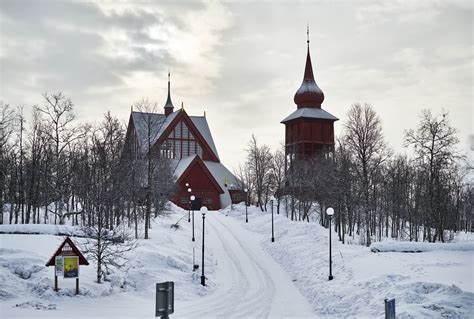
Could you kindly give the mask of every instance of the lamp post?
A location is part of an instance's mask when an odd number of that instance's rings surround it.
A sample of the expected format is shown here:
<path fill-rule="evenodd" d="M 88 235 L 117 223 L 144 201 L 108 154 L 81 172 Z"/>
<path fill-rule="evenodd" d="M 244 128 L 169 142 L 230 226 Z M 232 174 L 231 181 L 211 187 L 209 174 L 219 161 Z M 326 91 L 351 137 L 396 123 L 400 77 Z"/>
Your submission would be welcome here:
<path fill-rule="evenodd" d="M 233 204 L 232 197 L 230 193 L 230 191 L 229 192 L 229 194 L 231 201 L 231 209 L 233 212 Z M 231 182 L 230 186 L 229 191 L 230 189 L 233 189 L 234 186 Z"/>
<path fill-rule="evenodd" d="M 188 211 L 188 222 L 192 221 L 190 219 L 190 218 L 191 202 L 190 203 Z M 192 190 L 193 189 L 189 188 L 187 189 L 187 190 L 190 195 Z M 189 186 L 188 182 L 187 184 L 186 182 L 186 186 Z"/>
<path fill-rule="evenodd" d="M 333 213 L 334 215 L 334 210 L 332 207 L 328 207 L 330 208 L 327 208 L 326 212 L 329 217 L 329 259 L 329 281 L 333 279 L 332 270 L 332 256 L 331 237 L 331 228 L 332 222 L 331 224 L 332 218 Z"/>
<path fill-rule="evenodd" d="M 248 223 L 248 207 L 247 209 L 248 203 L 248 189 L 246 188 L 245 187 L 244 191 L 246 195 L 245 207 L 246 209 L 246 223 Z"/>
<path fill-rule="evenodd" d="M 195 196 L 193 195 L 191 195 L 190 199 L 191 203 L 192 213 L 192 241 L 195 241 L 194 232 L 194 210 L 193 203 L 195 199 Z"/>
<path fill-rule="evenodd" d="M 205 217 L 207 210 L 208 210 L 206 206 L 202 206 L 200 210 L 202 214 L 203 223 L 202 228 L 202 270 L 201 281 L 201 285 L 205 286 L 204 264 L 204 262 L 205 240 Z"/>
<path fill-rule="evenodd" d="M 272 220 L 272 236 L 271 241 L 273 242 L 275 241 L 274 236 L 274 222 L 273 207 L 273 203 L 275 199 L 274 196 L 271 196 L 270 200 L 271 204 L 271 208 Z"/>

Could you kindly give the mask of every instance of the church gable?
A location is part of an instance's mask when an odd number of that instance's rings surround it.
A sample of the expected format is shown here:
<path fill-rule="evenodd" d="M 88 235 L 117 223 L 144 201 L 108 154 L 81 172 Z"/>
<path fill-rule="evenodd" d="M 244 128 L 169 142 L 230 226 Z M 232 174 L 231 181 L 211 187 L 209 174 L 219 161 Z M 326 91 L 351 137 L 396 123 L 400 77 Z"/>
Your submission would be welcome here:
<path fill-rule="evenodd" d="M 213 191 L 223 195 L 224 191 L 216 180 L 212 174 L 203 162 L 198 156 L 196 156 L 184 171 L 178 178 L 178 183 L 183 182 L 188 183 L 193 186 L 193 189 L 200 190 L 204 190 Z"/>
<path fill-rule="evenodd" d="M 187 208 L 190 204 L 189 200 L 190 194 L 188 191 L 188 184 L 192 189 L 192 193 L 190 193 L 196 197 L 196 202 L 207 207 L 212 210 L 222 209 L 221 196 L 225 192 L 216 179 L 216 178 L 208 168 L 199 156 L 194 155 L 194 156 L 190 162 L 190 158 L 180 160 L 175 173 L 177 178 L 178 190 L 173 201 L 182 207 Z M 210 162 L 217 165 L 221 163 Z"/>
<path fill-rule="evenodd" d="M 204 160 L 219 161 L 216 153 L 208 143 L 209 138 L 213 146 L 212 137 L 209 132 L 207 139 L 205 137 L 196 126 L 184 110 L 180 110 L 179 113 L 164 131 L 157 142 L 159 146 L 161 155 L 173 159 L 180 159 L 190 156 L 197 155 Z"/>

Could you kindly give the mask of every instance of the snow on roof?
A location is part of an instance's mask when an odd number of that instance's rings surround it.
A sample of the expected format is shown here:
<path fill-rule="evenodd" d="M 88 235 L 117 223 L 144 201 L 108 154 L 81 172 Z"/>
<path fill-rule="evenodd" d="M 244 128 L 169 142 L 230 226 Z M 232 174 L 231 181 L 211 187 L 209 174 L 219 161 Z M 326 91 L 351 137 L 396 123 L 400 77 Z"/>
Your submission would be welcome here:
<path fill-rule="evenodd" d="M 207 161 L 203 161 L 205 165 L 211 174 L 224 192 L 224 193 L 220 195 L 220 200 L 223 207 L 229 206 L 231 202 L 230 195 L 228 189 L 233 189 L 230 185 L 234 184 L 234 187 L 237 187 L 238 183 L 237 179 L 222 163 L 218 162 Z M 197 155 L 193 155 L 179 160 L 171 160 L 172 164 L 175 168 L 174 169 L 174 175 L 178 180 L 190 164 Z M 226 177 L 229 184 L 225 186 Z"/>
<path fill-rule="evenodd" d="M 186 169 L 197 155 L 193 155 L 193 156 L 184 157 L 184 158 L 177 160 L 179 159 L 175 159 L 171 160 L 172 166 L 174 166 L 174 176 L 178 179 L 179 179 Z"/>
<path fill-rule="evenodd" d="M 323 119 L 336 121 L 339 119 L 334 116 L 328 112 L 322 109 L 318 108 L 300 108 L 298 109 L 283 120 L 280 122 L 283 123 L 299 118 L 308 118 Z"/>
<path fill-rule="evenodd" d="M 236 178 L 233 173 L 231 173 L 221 162 L 204 161 L 204 163 L 216 180 L 221 188 L 226 191 L 225 180 L 226 176 L 228 180 L 228 188 L 232 183 L 237 188 L 238 182 Z"/>
<path fill-rule="evenodd" d="M 132 112 L 132 117 L 138 141 L 141 147 L 145 148 L 146 141 L 150 138 L 151 144 L 155 143 L 159 138 L 159 132 L 166 120 L 166 116 L 163 114 L 150 113 L 142 112 Z"/>
<path fill-rule="evenodd" d="M 239 184 L 234 174 L 229 171 L 223 164 L 219 162 L 207 161 L 203 161 L 206 166 L 217 182 L 222 189 L 225 189 L 225 178 L 227 177 L 229 183 L 228 188 L 232 184 L 236 186 Z M 174 175 L 178 180 L 184 172 L 188 167 L 197 155 L 194 155 L 183 158 L 179 160 L 175 159 L 171 160 L 172 164 L 174 167 Z"/>
<path fill-rule="evenodd" d="M 216 156 L 218 158 L 219 158 L 216 147 L 214 143 L 210 129 L 208 125 L 207 120 L 205 117 L 199 116 L 190 116 L 190 118 L 198 130 L 204 138 L 209 146 Z"/>

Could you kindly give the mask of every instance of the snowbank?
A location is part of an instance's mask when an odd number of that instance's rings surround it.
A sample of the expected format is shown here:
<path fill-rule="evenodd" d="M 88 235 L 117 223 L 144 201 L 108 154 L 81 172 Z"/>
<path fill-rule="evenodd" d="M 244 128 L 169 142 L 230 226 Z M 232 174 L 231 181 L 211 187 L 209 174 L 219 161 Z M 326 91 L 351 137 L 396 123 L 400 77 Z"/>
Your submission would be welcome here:
<path fill-rule="evenodd" d="M 41 224 L 4 224 L 0 226 L 0 234 L 42 234 L 62 236 L 76 236 L 80 237 L 84 235 L 80 227 L 65 225 Z"/>
<path fill-rule="evenodd" d="M 413 253 L 433 251 L 474 251 L 474 242 L 441 243 L 414 242 L 390 241 L 384 241 L 382 242 L 376 242 L 371 244 L 370 249 L 373 252 L 400 252 Z"/>

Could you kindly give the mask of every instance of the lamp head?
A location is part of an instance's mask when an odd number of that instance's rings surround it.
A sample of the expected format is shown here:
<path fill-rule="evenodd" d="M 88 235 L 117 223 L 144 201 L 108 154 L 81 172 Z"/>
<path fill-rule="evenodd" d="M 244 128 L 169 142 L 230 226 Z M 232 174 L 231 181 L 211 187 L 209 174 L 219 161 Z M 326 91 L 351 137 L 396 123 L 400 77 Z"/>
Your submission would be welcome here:
<path fill-rule="evenodd" d="M 205 206 L 203 206 L 200 208 L 201 214 L 202 212 L 203 218 L 205 216 L 208 210 L 209 209 Z"/>
<path fill-rule="evenodd" d="M 334 213 L 334 209 L 332 207 L 328 207 L 330 208 L 327 208 L 326 212 L 328 216 L 332 216 Z"/>
<path fill-rule="evenodd" d="M 191 188 L 188 188 L 187 192 L 188 191 L 190 193 L 192 191 Z"/>
<path fill-rule="evenodd" d="M 247 193 L 248 191 L 247 187 L 246 189 L 245 187 L 244 192 Z"/>
<path fill-rule="evenodd" d="M 186 183 L 185 186 L 188 187 L 189 187 L 189 183 Z"/>
<path fill-rule="evenodd" d="M 191 195 L 190 198 L 191 201 L 194 201 L 195 200 L 195 196 L 193 195 Z"/>
<path fill-rule="evenodd" d="M 273 197 L 272 195 L 270 198 L 270 202 L 271 200 L 273 202 L 275 199 L 274 195 Z"/>

